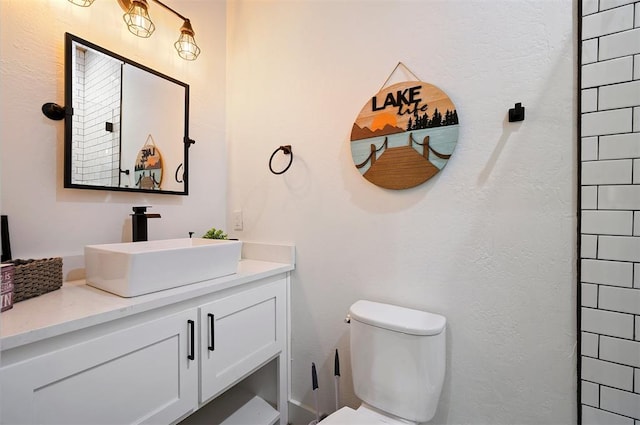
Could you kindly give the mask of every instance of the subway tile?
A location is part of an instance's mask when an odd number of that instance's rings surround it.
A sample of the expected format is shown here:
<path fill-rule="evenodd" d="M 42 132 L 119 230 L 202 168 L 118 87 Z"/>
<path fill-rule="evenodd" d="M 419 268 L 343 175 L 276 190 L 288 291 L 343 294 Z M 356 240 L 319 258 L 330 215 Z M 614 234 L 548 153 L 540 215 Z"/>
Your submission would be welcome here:
<path fill-rule="evenodd" d="M 597 209 L 597 186 L 581 186 L 581 209 L 586 210 L 593 209 Z"/>
<path fill-rule="evenodd" d="M 640 133 L 629 133 L 627 134 L 622 134 L 606 136 L 600 136 L 598 144 L 598 158 L 603 159 L 640 158 Z"/>
<path fill-rule="evenodd" d="M 631 211 L 609 210 L 588 210 L 581 213 L 581 229 L 582 233 L 591 234 L 618 235 L 626 235 L 631 236 L 633 231 L 633 214 Z"/>
<path fill-rule="evenodd" d="M 592 333 L 585 332 L 581 332 L 581 355 L 586 356 L 598 358 L 599 342 L 599 335 Z"/>
<path fill-rule="evenodd" d="M 581 308 L 581 331 L 596 333 L 606 335 L 623 338 L 632 339 L 634 331 L 634 316 L 629 314 L 619 313 L 587 308 Z"/>
<path fill-rule="evenodd" d="M 581 131 L 583 137 L 632 132 L 632 108 L 625 109 L 613 110 L 588 113 L 582 114 Z"/>
<path fill-rule="evenodd" d="M 583 16 L 598 12 L 598 0 L 582 0 L 582 12 Z"/>
<path fill-rule="evenodd" d="M 635 387 L 634 391 L 637 393 L 640 393 L 640 369 L 636 369 L 634 370 L 635 380 Z"/>
<path fill-rule="evenodd" d="M 635 27 L 640 27 L 640 3 L 635 3 Z"/>
<path fill-rule="evenodd" d="M 621 6 L 627 4 L 633 3 L 638 0 L 600 0 L 600 9 L 601 11 Z"/>
<path fill-rule="evenodd" d="M 636 184 L 640 184 L 640 159 L 635 159 L 633 162 L 633 183 Z"/>
<path fill-rule="evenodd" d="M 582 21 L 582 39 L 589 39 L 626 30 L 632 29 L 634 24 L 633 5 L 628 5 L 623 7 L 619 7 L 606 11 L 584 17 Z"/>
<path fill-rule="evenodd" d="M 598 189 L 598 208 L 603 209 L 613 209 L 636 210 L 640 210 L 640 185 L 621 185 L 619 186 L 600 186 Z"/>
<path fill-rule="evenodd" d="M 626 366 L 600 360 L 588 357 L 582 357 L 582 379 L 596 383 L 629 391 L 633 389 L 633 368 Z"/>
<path fill-rule="evenodd" d="M 585 381 L 581 381 L 581 400 L 583 404 L 595 407 L 599 407 L 599 385 L 591 382 Z"/>
<path fill-rule="evenodd" d="M 629 81 L 631 81 L 633 76 L 633 58 L 629 56 L 586 65 L 582 66 L 582 81 L 581 79 L 582 88 L 587 88 Z"/>
<path fill-rule="evenodd" d="M 640 367 L 640 342 L 603 336 L 600 339 L 600 359 L 635 367 Z"/>
<path fill-rule="evenodd" d="M 634 214 L 634 230 L 633 232 L 634 236 L 640 236 L 640 211 L 635 211 Z"/>
<path fill-rule="evenodd" d="M 636 288 L 640 288 L 640 263 L 636 263 L 635 265 L 634 263 L 634 282 L 633 287 Z M 640 334 L 640 328 L 636 328 L 638 329 L 638 334 Z M 638 212 L 635 213 L 638 214 Z"/>
<path fill-rule="evenodd" d="M 624 160 L 607 160 L 582 162 L 581 180 L 583 185 L 590 185 L 627 184 L 632 183 L 632 170 L 633 164 L 632 160 L 622 159 Z"/>
<path fill-rule="evenodd" d="M 640 53 L 640 28 L 639 28 L 605 36 L 599 38 L 599 60 L 602 61 L 614 58 L 638 54 Z"/>
<path fill-rule="evenodd" d="M 635 337 L 636 340 L 640 340 L 640 316 L 635 316 L 635 326 L 636 330 Z"/>
<path fill-rule="evenodd" d="M 633 131 L 636 132 L 640 132 L 640 107 L 634 107 L 633 110 Z"/>
<path fill-rule="evenodd" d="M 594 258 L 593 259 L 597 258 L 597 236 L 593 235 L 581 235 L 581 258 L 586 259 Z"/>
<path fill-rule="evenodd" d="M 601 408 L 619 414 L 628 416 L 636 419 L 640 419 L 640 395 L 625 391 L 621 391 L 617 389 L 613 388 L 602 387 L 601 390 L 601 399 L 600 397 Z"/>
<path fill-rule="evenodd" d="M 598 137 L 594 136 L 590 137 L 583 137 L 581 140 L 581 161 L 594 161 L 598 159 Z"/>
<path fill-rule="evenodd" d="M 593 112 L 598 110 L 598 88 L 590 88 L 589 89 L 585 89 L 581 91 L 581 112 L 584 113 L 589 112 Z"/>
<path fill-rule="evenodd" d="M 618 415 L 588 406 L 582 406 L 582 425 L 634 425 L 634 420 L 630 418 Z"/>
<path fill-rule="evenodd" d="M 598 308 L 598 285 L 582 283 L 581 286 L 581 307 L 587 307 Z"/>
<path fill-rule="evenodd" d="M 598 258 L 607 260 L 640 262 L 640 237 L 614 236 L 599 236 L 598 243 Z"/>
<path fill-rule="evenodd" d="M 635 55 L 634 58 L 634 67 L 633 76 L 634 80 L 636 80 L 640 79 L 640 55 Z M 637 6 L 637 10 L 640 10 L 640 6 Z M 640 24 L 639 20 L 637 19 L 638 24 Z"/>
<path fill-rule="evenodd" d="M 582 65 L 597 62 L 598 58 L 598 38 L 587 40 L 582 41 Z"/>
<path fill-rule="evenodd" d="M 598 93 L 598 109 L 602 110 L 628 107 L 632 106 L 636 106 L 640 104 L 640 81 L 632 81 L 634 82 L 629 82 L 600 87 Z"/>
<path fill-rule="evenodd" d="M 633 263 L 625 262 L 583 259 L 581 262 L 581 282 L 615 286 L 632 288 L 633 272 Z"/>

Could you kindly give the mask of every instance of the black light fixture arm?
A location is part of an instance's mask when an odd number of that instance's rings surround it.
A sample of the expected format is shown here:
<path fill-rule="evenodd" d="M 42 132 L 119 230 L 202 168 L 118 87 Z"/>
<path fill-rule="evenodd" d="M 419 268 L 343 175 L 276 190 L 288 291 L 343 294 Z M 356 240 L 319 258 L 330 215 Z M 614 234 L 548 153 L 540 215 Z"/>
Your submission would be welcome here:
<path fill-rule="evenodd" d="M 151 0 L 154 2 L 158 4 L 166 9 L 170 11 L 179 17 L 184 21 L 186 21 L 190 20 L 178 12 L 167 5 L 158 0 Z"/>
<path fill-rule="evenodd" d="M 165 4 L 158 0 L 150 0 L 168 10 L 180 18 L 184 21 L 190 20 L 169 6 Z M 130 9 L 132 1 L 133 0 L 117 0 L 123 10 L 126 12 Z"/>

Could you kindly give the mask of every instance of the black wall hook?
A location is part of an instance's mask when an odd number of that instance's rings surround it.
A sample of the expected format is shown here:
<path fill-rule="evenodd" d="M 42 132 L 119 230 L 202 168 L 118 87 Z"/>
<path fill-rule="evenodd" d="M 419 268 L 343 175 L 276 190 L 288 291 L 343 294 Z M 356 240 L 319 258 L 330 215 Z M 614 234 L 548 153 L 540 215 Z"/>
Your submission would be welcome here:
<path fill-rule="evenodd" d="M 521 106 L 523 105 L 520 103 L 516 103 L 514 107 L 515 108 L 509 109 L 509 122 L 513 122 L 522 121 L 525 119 L 525 108 Z"/>
<path fill-rule="evenodd" d="M 66 108 L 55 103 L 49 102 L 42 105 L 42 111 L 45 116 L 50 119 L 55 120 L 60 120 L 64 119 L 66 115 Z"/>
<path fill-rule="evenodd" d="M 282 174 L 288 170 L 292 164 L 293 158 L 292 150 L 291 145 L 283 145 L 285 146 L 281 146 L 274 151 L 271 156 L 269 162 L 269 168 L 272 173 L 277 175 Z M 290 159 L 288 165 L 282 170 L 277 172 L 275 171 L 274 170 L 272 166 L 272 162 L 275 156 L 281 149 L 285 155 L 290 155 Z"/>

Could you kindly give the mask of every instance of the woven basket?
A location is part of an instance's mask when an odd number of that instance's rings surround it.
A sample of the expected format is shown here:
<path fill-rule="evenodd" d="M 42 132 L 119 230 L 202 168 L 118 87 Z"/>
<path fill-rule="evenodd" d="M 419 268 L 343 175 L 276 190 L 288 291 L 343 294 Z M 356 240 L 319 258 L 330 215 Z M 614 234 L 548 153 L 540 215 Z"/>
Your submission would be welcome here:
<path fill-rule="evenodd" d="M 44 294 L 60 288 L 63 280 L 62 267 L 62 258 L 57 257 L 55 258 L 32 260 L 12 260 L 15 267 L 14 274 L 14 303 L 18 302 Z"/>

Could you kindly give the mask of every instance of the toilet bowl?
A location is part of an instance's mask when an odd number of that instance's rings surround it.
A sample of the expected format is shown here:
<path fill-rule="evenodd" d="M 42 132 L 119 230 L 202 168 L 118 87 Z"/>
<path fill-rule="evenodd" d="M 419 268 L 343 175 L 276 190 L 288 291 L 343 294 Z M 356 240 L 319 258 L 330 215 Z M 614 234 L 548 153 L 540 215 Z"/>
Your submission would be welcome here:
<path fill-rule="evenodd" d="M 363 403 L 357 410 L 344 406 L 320 422 L 325 425 L 337 425 L 414 424 L 430 421 L 435 414 L 444 381 L 445 363 L 446 319 L 440 315 L 418 310 L 364 300 L 353 303 L 349 310 L 351 363 L 354 392 Z"/>

